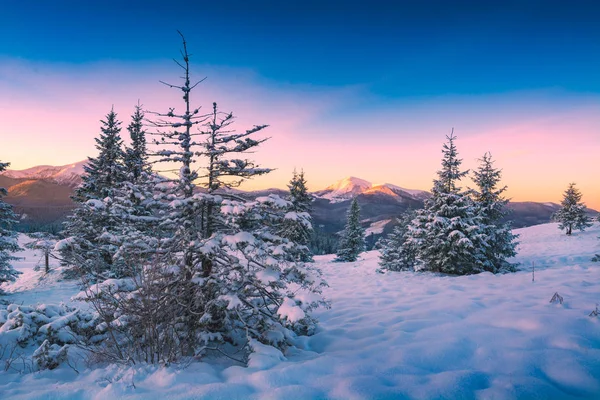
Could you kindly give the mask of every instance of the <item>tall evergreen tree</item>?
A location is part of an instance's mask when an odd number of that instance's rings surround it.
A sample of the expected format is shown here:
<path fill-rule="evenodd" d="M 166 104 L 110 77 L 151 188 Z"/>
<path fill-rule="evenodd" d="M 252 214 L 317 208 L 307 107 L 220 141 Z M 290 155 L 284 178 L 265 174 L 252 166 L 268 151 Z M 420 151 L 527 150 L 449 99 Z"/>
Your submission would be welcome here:
<path fill-rule="evenodd" d="M 352 201 L 347 214 L 347 221 L 339 243 L 337 254 L 336 261 L 348 262 L 352 262 L 357 260 L 359 254 L 363 251 L 365 246 L 364 241 L 364 230 L 361 226 L 360 221 L 360 208 L 356 196 Z"/>
<path fill-rule="evenodd" d="M 290 200 L 293 205 L 293 209 L 298 212 L 310 212 L 312 209 L 312 203 L 313 199 L 311 195 L 309 194 L 307 186 L 307 182 L 304 175 L 304 171 L 302 169 L 298 174 L 294 168 L 293 176 L 288 186 L 290 193 Z"/>
<path fill-rule="evenodd" d="M 379 242 L 381 255 L 379 265 L 384 269 L 395 271 L 409 270 L 413 269 L 416 261 L 416 256 L 415 249 L 410 246 L 407 242 L 409 231 L 409 227 L 416 215 L 415 211 L 408 210 L 398 218 L 398 223 L 390 234 Z"/>
<path fill-rule="evenodd" d="M 422 270 L 462 275 L 494 270 L 493 266 L 486 262 L 486 254 L 488 245 L 485 234 L 482 228 L 482 217 L 478 215 L 473 201 L 460 187 L 460 180 L 469 173 L 460 169 L 462 162 L 458 157 L 458 153 L 455 143 L 456 137 L 452 131 L 442 149 L 443 156 L 442 167 L 438 172 L 438 179 L 434 180 L 431 199 L 426 200 L 424 209 L 418 211 L 417 215 L 410 227 L 408 237 L 405 243 L 416 250 L 418 264 L 416 268 Z"/>
<path fill-rule="evenodd" d="M 157 203 L 154 199 L 154 191 L 155 177 L 149 164 L 146 142 L 146 132 L 143 125 L 144 113 L 138 102 L 131 117 L 131 121 L 127 128 L 130 134 L 131 142 L 124 152 L 125 180 L 115 185 L 111 201 L 107 206 L 107 212 L 115 222 L 107 229 L 107 233 L 101 237 L 103 244 L 117 246 L 118 250 L 114 253 L 111 275 L 115 277 L 131 276 L 136 274 L 143 265 L 144 261 L 148 263 L 156 251 L 161 234 L 158 228 L 159 218 L 153 213 Z"/>
<path fill-rule="evenodd" d="M 485 153 L 480 161 L 480 165 L 473 173 L 473 180 L 477 187 L 471 190 L 471 194 L 477 206 L 481 221 L 482 227 L 487 237 L 486 241 L 489 245 L 486 251 L 486 262 L 493 271 L 514 271 L 516 267 L 505 260 L 516 255 L 517 235 L 512 233 L 512 229 L 509 222 L 502 222 L 508 213 L 507 205 L 509 200 L 503 197 L 506 187 L 498 187 L 501 177 L 501 170 L 494 167 L 494 163 L 490 153 Z"/>
<path fill-rule="evenodd" d="M 1 198 L 7 194 L 6 188 L 0 187 L 0 284 L 5 282 L 14 281 L 20 273 L 11 266 L 11 262 L 18 259 L 10 254 L 20 250 L 17 240 L 18 236 L 17 232 L 12 229 L 17 220 L 16 216 L 12 210 L 12 206 L 3 201 Z M 10 164 L 6 163 L 0 162 L 0 172 L 4 171 Z"/>
<path fill-rule="evenodd" d="M 101 120 L 101 133 L 96 139 L 96 148 L 99 153 L 97 157 L 89 157 L 88 162 L 84 167 L 83 182 L 76 190 L 72 198 L 78 205 L 66 222 L 64 234 L 68 239 L 61 247 L 61 254 L 63 259 L 80 273 L 91 274 L 97 278 L 113 268 L 113 257 L 118 248 L 113 239 L 111 232 L 116 224 L 115 218 L 109 211 L 114 198 L 116 188 L 126 180 L 121 134 L 121 122 L 117 119 L 117 115 L 112 108 L 105 120 Z"/>
<path fill-rule="evenodd" d="M 144 113 L 140 104 L 138 103 L 135 107 L 134 112 L 131 117 L 131 121 L 127 128 L 130 136 L 131 142 L 130 146 L 126 148 L 124 155 L 124 162 L 127 172 L 129 181 L 135 182 L 139 179 L 143 172 L 150 173 L 151 171 L 148 162 L 146 132 L 143 125 L 144 117 Z"/>
<path fill-rule="evenodd" d="M 125 172 L 123 144 L 120 134 L 121 130 L 121 122 L 117 119 L 117 115 L 112 108 L 106 116 L 106 120 L 101 120 L 101 133 L 95 140 L 97 149 L 99 153 L 97 157 L 88 157 L 88 161 L 84 168 L 84 173 L 82 177 L 82 184 L 76 190 L 73 198 L 76 202 L 81 204 L 90 199 L 103 199 L 111 196 L 115 185 L 125 180 Z"/>
<path fill-rule="evenodd" d="M 308 247 L 312 237 L 313 232 L 310 213 L 311 209 L 312 198 L 308 192 L 304 175 L 304 171 L 297 173 L 294 169 L 292 178 L 288 186 L 290 193 L 289 200 L 291 204 L 290 212 L 286 214 L 287 218 L 284 219 L 279 233 L 282 237 L 291 241 L 299 245 L 297 254 L 290 254 L 294 259 L 299 261 L 308 262 L 312 261 L 312 255 Z"/>
<path fill-rule="evenodd" d="M 573 229 L 583 231 L 592 225 L 591 219 L 588 216 L 585 211 L 585 204 L 581 202 L 582 196 L 581 192 L 575 187 L 575 183 L 571 183 L 564 193 L 560 208 L 553 216 L 553 220 L 559 223 L 559 230 L 565 230 L 567 235 L 571 235 Z"/>

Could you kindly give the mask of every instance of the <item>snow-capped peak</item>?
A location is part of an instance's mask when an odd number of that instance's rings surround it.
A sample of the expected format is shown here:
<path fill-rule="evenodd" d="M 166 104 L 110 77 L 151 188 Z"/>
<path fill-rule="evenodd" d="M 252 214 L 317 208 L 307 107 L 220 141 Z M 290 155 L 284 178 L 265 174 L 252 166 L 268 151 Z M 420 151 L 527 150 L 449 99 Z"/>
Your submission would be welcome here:
<path fill-rule="evenodd" d="M 325 190 L 330 190 L 335 191 L 341 193 L 345 193 L 357 191 L 361 192 L 368 189 L 372 186 L 372 183 L 355 177 L 347 177 L 327 187 Z"/>
<path fill-rule="evenodd" d="M 407 196 L 422 199 L 428 197 L 428 192 L 421 190 L 404 189 L 398 186 L 386 183 L 384 184 L 372 184 L 371 182 L 355 177 L 347 177 L 329 186 L 323 190 L 315 192 L 315 196 L 329 200 L 332 202 L 338 202 L 347 200 L 359 194 L 382 194 L 394 197 L 401 198 Z"/>

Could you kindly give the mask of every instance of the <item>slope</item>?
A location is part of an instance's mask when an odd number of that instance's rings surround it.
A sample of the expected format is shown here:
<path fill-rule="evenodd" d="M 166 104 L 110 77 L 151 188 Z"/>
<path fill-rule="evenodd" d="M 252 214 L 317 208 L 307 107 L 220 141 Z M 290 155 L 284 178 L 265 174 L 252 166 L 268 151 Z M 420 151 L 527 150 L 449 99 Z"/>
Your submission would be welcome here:
<path fill-rule="evenodd" d="M 78 362 L 79 374 L 66 367 L 34 374 L 0 373 L 0 390 L 5 397 L 25 399 L 61 398 L 66 399 L 118 398 L 141 399 L 151 398 L 188 399 L 297 399 L 318 398 L 341 399 L 403 398 L 418 399 L 443 398 L 527 398 L 594 399 L 600 392 L 600 318 L 588 316 L 600 299 L 600 266 L 589 261 L 588 255 L 600 251 L 600 226 L 567 239 L 554 224 L 516 230 L 521 236 L 520 254 L 516 259 L 524 269 L 518 273 L 497 276 L 487 273 L 474 276 L 454 277 L 406 272 L 381 274 L 377 272 L 378 252 L 367 252 L 357 263 L 332 263 L 333 256 L 321 256 L 316 258 L 330 284 L 325 294 L 333 301 L 331 310 L 319 310 L 320 328 L 314 336 L 297 338 L 296 348 L 292 348 L 284 355 L 266 348 L 253 355 L 247 368 L 222 359 L 209 359 L 203 363 L 165 368 L 133 366 L 86 369 L 85 364 Z M 529 262 L 535 259 L 540 267 L 532 283 Z M 29 296 L 27 290 L 12 294 L 11 301 L 26 300 Z M 556 291 L 564 297 L 563 305 L 548 302 Z M 51 282 L 52 287 L 65 289 L 66 282 Z"/>

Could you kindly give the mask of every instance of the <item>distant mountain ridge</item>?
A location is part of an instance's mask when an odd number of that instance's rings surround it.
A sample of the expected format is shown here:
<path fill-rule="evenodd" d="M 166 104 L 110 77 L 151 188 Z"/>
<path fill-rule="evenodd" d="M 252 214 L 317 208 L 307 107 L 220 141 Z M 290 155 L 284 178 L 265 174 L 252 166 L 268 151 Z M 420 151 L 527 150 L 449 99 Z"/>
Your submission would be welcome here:
<path fill-rule="evenodd" d="M 9 169 L 0 174 L 2 176 L 14 179 L 23 180 L 43 180 L 73 187 L 77 187 L 81 182 L 81 177 L 84 172 L 84 166 L 89 161 L 85 160 L 78 162 L 61 166 L 55 166 L 43 165 L 21 170 L 15 170 Z"/>
<path fill-rule="evenodd" d="M 315 226 L 326 232 L 335 233 L 344 228 L 346 211 L 350 200 L 356 197 L 361 207 L 361 213 L 364 227 L 375 234 L 384 234 L 390 231 L 395 222 L 395 218 L 409 208 L 414 209 L 422 208 L 424 201 L 432 195 L 425 190 L 408 189 L 389 183 L 375 184 L 360 178 L 350 176 L 342 179 L 328 186 L 324 189 L 311 192 L 314 198 L 312 214 Z M 45 224 L 57 224 L 69 214 L 75 205 L 70 198 L 77 186 L 82 182 L 81 178 L 86 160 L 61 166 L 38 166 L 22 170 L 8 170 L 0 174 L 0 187 L 6 187 L 9 193 L 5 200 L 15 206 L 15 210 L 23 216 L 22 224 L 41 226 Z M 509 218 L 517 228 L 549 222 L 551 216 L 560 206 L 554 203 L 512 202 L 508 204 L 512 212 Z M 234 194 L 247 198 L 254 198 L 270 194 L 287 195 L 287 190 L 275 188 L 250 191 L 244 191 L 237 189 L 225 189 L 221 192 Z"/>

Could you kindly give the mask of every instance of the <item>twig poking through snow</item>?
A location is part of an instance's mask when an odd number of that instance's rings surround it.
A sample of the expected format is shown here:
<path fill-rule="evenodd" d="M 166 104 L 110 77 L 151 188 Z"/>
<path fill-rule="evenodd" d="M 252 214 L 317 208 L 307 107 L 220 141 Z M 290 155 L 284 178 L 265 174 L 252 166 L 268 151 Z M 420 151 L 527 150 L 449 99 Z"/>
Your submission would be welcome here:
<path fill-rule="evenodd" d="M 555 292 L 555 293 L 552 298 L 551 297 L 550 303 L 554 303 L 559 302 L 557 303 L 563 304 L 563 300 L 564 300 L 562 296 L 557 293 L 559 292 Z"/>

